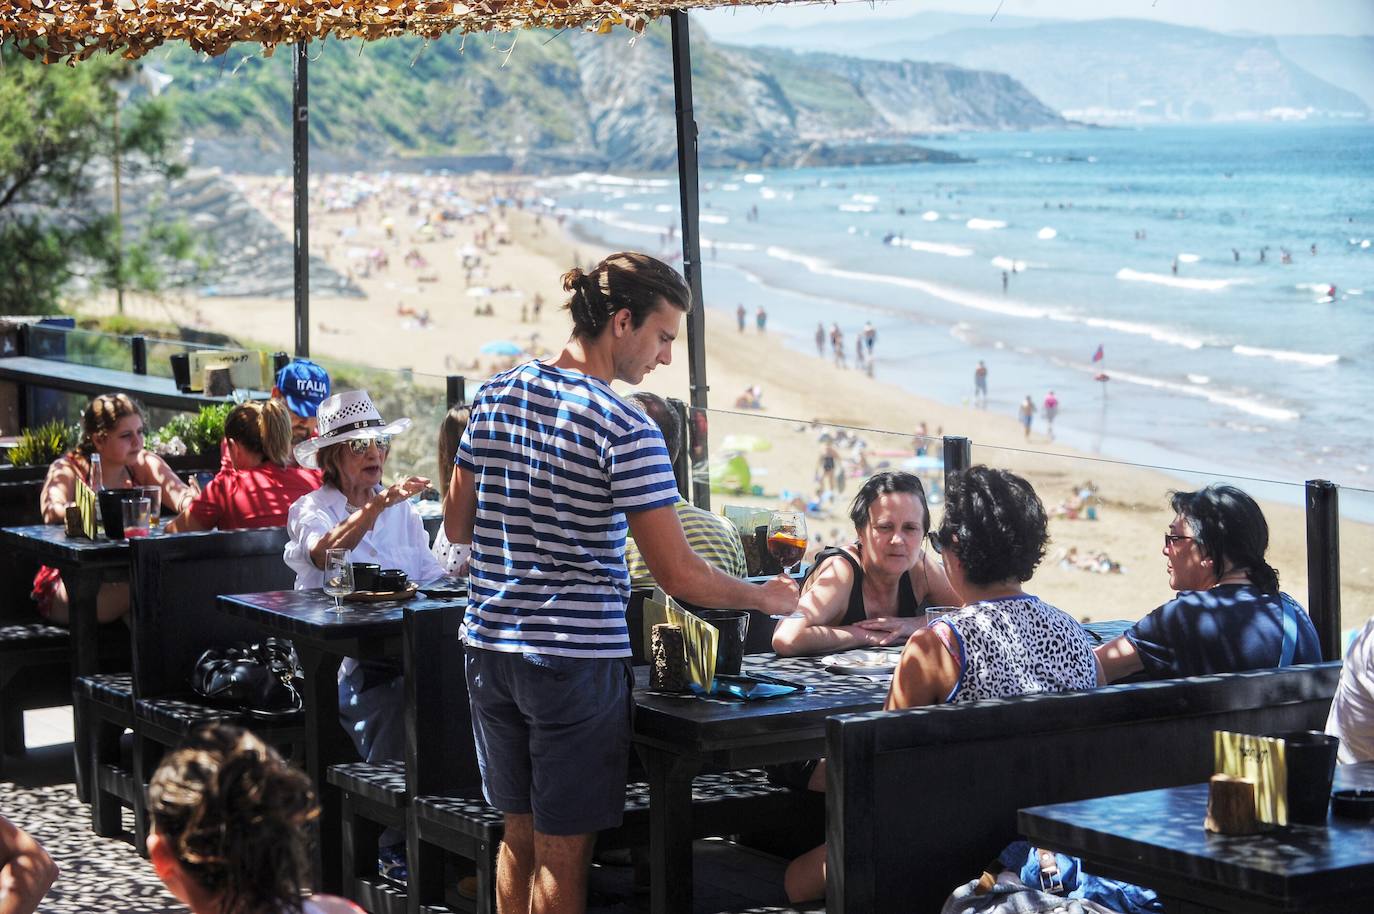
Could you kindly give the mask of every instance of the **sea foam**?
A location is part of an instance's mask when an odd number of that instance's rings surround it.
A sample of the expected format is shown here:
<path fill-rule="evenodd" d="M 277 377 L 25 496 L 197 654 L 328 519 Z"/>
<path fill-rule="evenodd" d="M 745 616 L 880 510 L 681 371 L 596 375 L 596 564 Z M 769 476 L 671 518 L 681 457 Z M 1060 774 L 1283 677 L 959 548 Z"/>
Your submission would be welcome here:
<path fill-rule="evenodd" d="M 1118 280 L 1154 283 L 1176 288 L 1205 291 L 1220 291 L 1234 285 L 1250 284 L 1251 280 L 1245 279 L 1197 279 L 1142 272 L 1128 268 L 1121 268 L 1115 275 Z"/>
<path fill-rule="evenodd" d="M 1339 354 L 1330 354 L 1310 353 L 1298 351 L 1276 350 L 1237 344 L 1232 347 L 1232 352 L 1241 356 L 1269 358 L 1277 361 L 1302 364 L 1313 366 L 1325 366 L 1337 363 L 1340 359 Z"/>

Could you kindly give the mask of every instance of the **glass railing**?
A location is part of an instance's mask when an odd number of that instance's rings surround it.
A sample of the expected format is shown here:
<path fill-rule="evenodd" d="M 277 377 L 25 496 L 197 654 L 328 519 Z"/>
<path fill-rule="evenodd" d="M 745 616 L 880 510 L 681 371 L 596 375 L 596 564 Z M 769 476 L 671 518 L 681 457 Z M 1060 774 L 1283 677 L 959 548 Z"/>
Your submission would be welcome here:
<path fill-rule="evenodd" d="M 1343 487 L 1339 491 L 1340 582 L 1341 586 L 1342 630 L 1347 636 L 1363 627 L 1374 614 L 1374 489 Z M 1343 638 L 1342 651 L 1347 642 Z"/>
<path fill-rule="evenodd" d="M 130 337 L 78 329 L 34 324 L 28 327 L 28 354 L 34 357 L 83 365 L 127 371 L 132 369 L 133 361 Z"/>

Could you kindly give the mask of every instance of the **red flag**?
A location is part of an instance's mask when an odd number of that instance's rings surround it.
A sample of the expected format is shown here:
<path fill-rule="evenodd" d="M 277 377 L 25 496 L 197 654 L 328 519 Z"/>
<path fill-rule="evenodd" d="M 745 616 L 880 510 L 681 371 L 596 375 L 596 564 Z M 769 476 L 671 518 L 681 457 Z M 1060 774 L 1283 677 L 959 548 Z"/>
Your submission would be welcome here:
<path fill-rule="evenodd" d="M 1092 362 L 1095 363 L 1103 360 L 1104 356 L 1104 352 L 1103 345 L 1100 343 L 1092 357 Z"/>

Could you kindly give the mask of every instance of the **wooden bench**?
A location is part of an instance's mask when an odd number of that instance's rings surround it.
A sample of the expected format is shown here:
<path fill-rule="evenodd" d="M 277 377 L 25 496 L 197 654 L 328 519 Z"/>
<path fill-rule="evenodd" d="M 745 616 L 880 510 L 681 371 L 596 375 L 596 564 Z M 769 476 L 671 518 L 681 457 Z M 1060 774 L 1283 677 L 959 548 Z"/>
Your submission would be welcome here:
<path fill-rule="evenodd" d="M 1333 663 L 1105 687 L 1097 690 L 831 717 L 827 723 L 828 909 L 833 914 L 887 914 L 937 910 L 954 887 L 972 878 L 1009 842 L 1016 840 L 1019 808 L 1206 781 L 1213 771 L 1213 730 L 1223 729 L 1252 733 L 1323 728 L 1341 665 Z"/>
<path fill-rule="evenodd" d="M 220 718 L 241 724 L 278 746 L 294 746 L 304 738 L 299 714 L 272 720 L 253 719 L 234 710 L 211 706 L 192 692 L 189 683 L 195 662 L 207 648 L 257 640 L 253 625 L 217 610 L 217 595 L 289 588 L 295 576 L 281 559 L 287 536 L 283 527 L 257 530 L 219 531 L 142 539 L 130 543 L 133 671 L 126 683 L 110 675 L 79 678 L 77 692 L 86 726 L 91 728 L 92 820 L 95 832 L 107 836 L 120 833 L 120 806 L 135 810 L 135 846 L 142 852 L 147 827 L 142 798 L 146 783 L 166 747 L 176 745 L 199 723 Z M 134 731 L 131 766 L 125 762 L 119 741 L 126 727 Z"/>

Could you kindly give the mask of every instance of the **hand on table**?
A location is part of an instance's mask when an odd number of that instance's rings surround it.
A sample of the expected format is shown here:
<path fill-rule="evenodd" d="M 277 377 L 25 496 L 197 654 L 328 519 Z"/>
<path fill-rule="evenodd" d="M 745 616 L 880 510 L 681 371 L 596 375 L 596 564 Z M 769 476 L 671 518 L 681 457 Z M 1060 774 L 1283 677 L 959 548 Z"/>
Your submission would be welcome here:
<path fill-rule="evenodd" d="M 879 646 L 888 646 L 896 644 L 903 644 L 918 630 L 923 627 L 923 621 L 916 618 L 880 617 L 857 622 L 854 627 L 864 633 L 872 645 Z"/>

